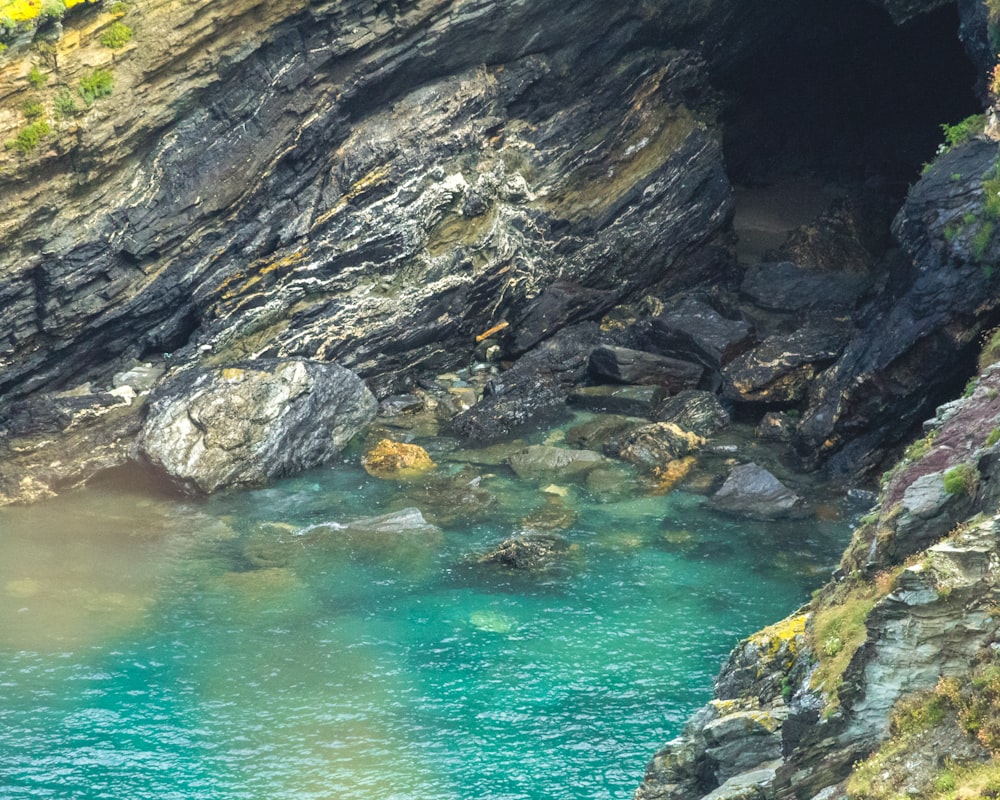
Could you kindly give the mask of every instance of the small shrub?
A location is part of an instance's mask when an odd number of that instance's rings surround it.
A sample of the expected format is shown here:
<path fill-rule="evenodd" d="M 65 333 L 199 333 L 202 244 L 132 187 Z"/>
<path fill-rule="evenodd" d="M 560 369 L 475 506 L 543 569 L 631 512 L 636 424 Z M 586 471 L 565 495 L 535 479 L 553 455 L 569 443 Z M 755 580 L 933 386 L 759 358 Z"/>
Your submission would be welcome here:
<path fill-rule="evenodd" d="M 992 240 L 995 224 L 990 220 L 986 220 L 979 228 L 974 237 L 972 245 L 973 254 L 977 261 L 982 261 Z"/>
<path fill-rule="evenodd" d="M 16 150 L 25 155 L 30 153 L 36 149 L 41 139 L 50 133 L 51 129 L 47 121 L 43 120 L 38 120 L 22 128 L 14 139 L 5 143 L 8 148 Z"/>
<path fill-rule="evenodd" d="M 834 657 L 842 651 L 844 646 L 843 642 L 838 636 L 830 635 L 824 640 L 822 648 L 823 654 L 829 657 Z"/>
<path fill-rule="evenodd" d="M 110 95 L 113 89 L 113 77 L 108 70 L 97 69 L 80 79 L 79 91 L 86 104 L 90 105 L 98 99 Z"/>
<path fill-rule="evenodd" d="M 955 773 L 952 767 L 946 767 L 936 775 L 933 781 L 933 787 L 936 792 L 953 792 L 957 785 Z"/>
<path fill-rule="evenodd" d="M 906 447 L 903 454 L 903 460 L 908 462 L 917 461 L 930 451 L 937 434 L 936 428 L 922 438 L 916 440 Z"/>
<path fill-rule="evenodd" d="M 961 494 L 974 495 L 978 484 L 979 475 L 975 468 L 967 464 L 960 464 L 947 471 L 943 477 L 945 491 L 952 496 Z"/>
<path fill-rule="evenodd" d="M 74 99 L 68 90 L 64 89 L 56 97 L 54 101 L 54 108 L 57 115 L 63 118 L 74 116 L 79 110 Z"/>
<path fill-rule="evenodd" d="M 995 169 L 994 172 L 983 180 L 984 204 L 984 213 L 988 218 L 993 220 L 1000 219 L 1000 174 Z"/>
<path fill-rule="evenodd" d="M 973 136 L 982 132 L 986 123 L 986 117 L 982 113 L 968 117 L 953 125 L 945 124 L 940 125 L 945 139 L 943 148 L 944 152 L 968 142 Z"/>
<path fill-rule="evenodd" d="M 30 99 L 22 102 L 20 106 L 21 111 L 27 120 L 31 121 L 40 118 L 44 113 L 44 107 L 39 101 Z"/>
<path fill-rule="evenodd" d="M 981 373 L 984 369 L 989 366 L 1000 361 L 1000 327 L 996 327 L 983 334 L 981 338 L 982 347 L 978 361 L 978 368 Z"/>
<path fill-rule="evenodd" d="M 58 20 L 64 16 L 66 11 L 66 6 L 63 0 L 43 0 L 39 14 L 44 19 Z"/>
<path fill-rule="evenodd" d="M 3 54 L 8 48 L 7 44 L 0 42 L 0 54 Z"/>
<path fill-rule="evenodd" d="M 133 33 L 132 29 L 120 21 L 116 21 L 109 26 L 100 36 L 100 43 L 105 47 L 113 49 L 119 49 L 129 42 L 132 38 Z"/>
<path fill-rule="evenodd" d="M 127 13 L 128 9 L 128 3 L 119 1 L 112 4 L 108 10 L 112 14 L 119 15 L 123 15 Z"/>
<path fill-rule="evenodd" d="M 48 75 L 40 69 L 37 65 L 33 65 L 30 70 L 27 77 L 30 84 L 37 89 L 43 87 L 48 81 Z"/>
<path fill-rule="evenodd" d="M 991 447 L 999 442 L 1000 442 L 1000 427 L 994 427 L 990 432 L 985 442 L 985 447 Z"/>

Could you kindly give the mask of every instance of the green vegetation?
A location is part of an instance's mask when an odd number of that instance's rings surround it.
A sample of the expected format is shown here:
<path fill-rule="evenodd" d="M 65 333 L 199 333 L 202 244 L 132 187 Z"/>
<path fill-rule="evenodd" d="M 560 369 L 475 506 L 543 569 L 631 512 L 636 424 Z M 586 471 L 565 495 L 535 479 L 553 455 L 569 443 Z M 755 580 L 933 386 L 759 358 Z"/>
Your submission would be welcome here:
<path fill-rule="evenodd" d="M 994 221 L 987 219 L 979 228 L 974 236 L 972 246 L 973 254 L 978 261 L 982 261 L 985 255 L 994 233 Z"/>
<path fill-rule="evenodd" d="M 959 723 L 967 734 L 977 739 L 982 746 L 995 756 L 1000 755 L 1000 666 L 995 655 L 974 670 L 969 678 L 963 681 L 953 678 L 940 681 L 937 692 L 948 699 L 956 709 Z"/>
<path fill-rule="evenodd" d="M 982 338 L 983 344 L 978 361 L 978 366 L 980 373 L 989 366 L 1000 361 L 1000 327 L 992 329 L 984 334 Z"/>
<path fill-rule="evenodd" d="M 839 706 L 839 690 L 844 673 L 854 655 L 867 639 L 866 620 L 876 601 L 878 592 L 873 584 L 862 583 L 848 590 L 839 597 L 835 597 L 821 603 L 813 612 L 808 629 L 808 633 L 820 661 L 811 679 L 811 688 L 823 691 L 827 701 L 826 713 L 829 717 Z"/>
<path fill-rule="evenodd" d="M 83 77 L 80 81 L 79 92 L 85 103 L 89 106 L 98 99 L 107 96 L 111 94 L 113 89 L 113 77 L 109 71 L 100 69 L 96 69 L 91 73 Z"/>
<path fill-rule="evenodd" d="M 979 474 L 975 467 L 967 464 L 960 464 L 947 471 L 943 478 L 945 491 L 949 494 L 954 495 L 965 494 L 971 496 L 975 494 L 979 479 Z"/>
<path fill-rule="evenodd" d="M 942 153 L 955 147 L 967 143 L 973 136 L 982 132 L 986 123 L 986 117 L 983 113 L 968 117 L 953 125 L 945 124 L 941 125 L 945 140 Z"/>
<path fill-rule="evenodd" d="M 1000 442 L 1000 427 L 994 427 L 990 432 L 985 441 L 985 447 L 991 447 L 999 442 Z"/>
<path fill-rule="evenodd" d="M 916 440 L 906 447 L 903 453 L 902 459 L 906 462 L 911 462 L 919 460 L 930 450 L 937 435 L 937 429 L 933 429 L 928 434 L 921 438 Z"/>
<path fill-rule="evenodd" d="M 33 65 L 28 74 L 28 80 L 31 85 L 37 89 L 43 87 L 48 81 L 48 75 L 40 69 L 37 65 Z"/>
<path fill-rule="evenodd" d="M 133 33 L 132 29 L 120 21 L 116 21 L 109 26 L 100 36 L 100 43 L 105 47 L 113 49 L 118 49 L 122 47 L 132 39 Z"/>
<path fill-rule="evenodd" d="M 120 1 L 113 3 L 109 9 L 108 8 L 109 13 L 117 15 L 123 15 L 127 13 L 128 9 L 128 3 Z"/>
<path fill-rule="evenodd" d="M 893 769 L 912 747 L 916 738 L 926 731 L 942 723 L 947 716 L 949 701 L 935 692 L 922 692 L 902 698 L 896 705 L 890 719 L 890 737 L 877 752 L 856 766 L 846 784 L 846 793 L 849 798 L 872 800 L 894 800 L 905 796 L 905 786 L 897 785 L 911 777 L 906 770 Z"/>
<path fill-rule="evenodd" d="M 66 14 L 66 4 L 61 0 L 43 0 L 39 14 L 43 19 L 60 19 Z"/>
<path fill-rule="evenodd" d="M 1000 169 L 994 169 L 993 174 L 983 179 L 984 203 L 984 212 L 988 218 L 993 220 L 1000 219 Z"/>
<path fill-rule="evenodd" d="M 54 108 L 57 115 L 63 118 L 67 118 L 75 115 L 79 110 L 74 99 L 68 90 L 64 89 L 54 98 Z"/>
<path fill-rule="evenodd" d="M 31 121 L 42 117 L 44 113 L 44 106 L 37 100 L 30 99 L 22 102 L 20 106 L 20 110 L 27 120 Z"/>
<path fill-rule="evenodd" d="M 49 124 L 46 120 L 42 119 L 34 122 L 22 128 L 15 138 L 6 143 L 6 148 L 16 150 L 21 153 L 27 155 L 36 149 L 41 139 L 50 133 L 51 129 Z"/>

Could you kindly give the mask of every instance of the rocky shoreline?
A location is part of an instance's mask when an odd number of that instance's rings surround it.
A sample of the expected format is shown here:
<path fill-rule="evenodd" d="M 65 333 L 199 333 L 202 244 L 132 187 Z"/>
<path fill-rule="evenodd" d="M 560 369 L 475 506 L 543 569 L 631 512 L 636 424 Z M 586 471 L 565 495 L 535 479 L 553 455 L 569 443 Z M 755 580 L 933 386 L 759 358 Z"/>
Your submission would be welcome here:
<path fill-rule="evenodd" d="M 251 485 L 332 460 L 351 438 L 401 419 L 426 420 L 470 448 L 487 446 L 582 408 L 606 415 L 568 445 L 504 456 L 515 472 L 593 470 L 610 458 L 637 465 L 666 492 L 687 474 L 731 417 L 752 424 L 786 468 L 848 485 L 871 482 L 921 425 L 973 373 L 984 336 L 1000 322 L 997 149 L 993 113 L 951 130 L 941 151 L 900 202 L 882 176 L 846 179 L 842 195 L 758 263 L 742 264 L 733 253 L 733 194 L 725 160 L 726 103 L 713 83 L 773 45 L 804 11 L 724 0 L 665 4 L 580 2 L 569 11 L 548 2 L 240 3 L 214 15 L 208 4 L 138 1 L 126 8 L 88 4 L 55 21 L 4 26 L 0 70 L 0 179 L 5 205 L 0 263 L 0 504 L 34 502 L 119 469 L 147 468 L 182 491 L 204 493 Z M 889 475 L 876 514 L 860 528 L 835 580 L 801 613 L 744 641 L 721 674 L 716 699 L 653 763 L 637 798 L 837 797 L 853 766 L 892 734 L 889 710 L 910 692 L 931 692 L 940 678 L 964 680 L 995 638 L 995 449 L 997 374 L 986 360 L 967 398 L 939 409 L 925 448 Z M 744 462 L 716 476 L 715 504 L 722 509 L 767 519 L 802 513 L 803 498 L 763 467 Z M 982 76 L 994 67 L 988 36 L 996 24 L 982 4 L 962 1 L 956 8 L 968 57 Z M 897 22 L 930 14 L 942 3 L 885 3 Z M 112 49 L 102 33 L 121 20 L 135 28 L 132 43 Z M 109 75 L 110 99 L 76 91 L 100 69 Z M 951 719 L 961 718 L 961 686 L 951 692 Z M 35 144 L 20 135 L 42 114 Z M 502 558 L 531 560 L 515 546 Z"/>

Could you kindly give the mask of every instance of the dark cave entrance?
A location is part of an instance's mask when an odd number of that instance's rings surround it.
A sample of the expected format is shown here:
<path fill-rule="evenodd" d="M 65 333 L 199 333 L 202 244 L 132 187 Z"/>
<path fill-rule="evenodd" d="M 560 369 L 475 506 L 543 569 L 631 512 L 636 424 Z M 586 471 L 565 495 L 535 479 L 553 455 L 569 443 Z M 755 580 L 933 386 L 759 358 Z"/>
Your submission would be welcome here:
<path fill-rule="evenodd" d="M 772 36 L 755 47 L 743 47 L 737 56 L 717 68 L 712 83 L 723 92 L 724 150 L 730 179 L 737 188 L 737 231 L 741 214 L 751 213 L 750 225 L 760 225 L 762 240 L 750 243 L 749 255 L 758 257 L 781 238 L 780 228 L 791 229 L 805 222 L 825 207 L 835 195 L 863 186 L 877 186 L 890 202 L 898 203 L 942 141 L 941 123 L 954 123 L 983 109 L 974 92 L 977 74 L 958 37 L 959 17 L 954 4 L 897 27 L 885 11 L 864 0 L 823 0 L 819 2 L 780 4 L 780 24 L 771 28 Z"/>

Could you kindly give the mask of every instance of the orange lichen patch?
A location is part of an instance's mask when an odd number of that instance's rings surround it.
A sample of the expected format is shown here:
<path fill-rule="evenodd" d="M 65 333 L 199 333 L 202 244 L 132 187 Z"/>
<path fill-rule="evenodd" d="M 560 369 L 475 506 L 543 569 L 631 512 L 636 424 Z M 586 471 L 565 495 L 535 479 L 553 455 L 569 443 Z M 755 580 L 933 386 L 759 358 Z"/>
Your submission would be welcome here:
<path fill-rule="evenodd" d="M 436 466 L 425 449 L 417 445 L 401 443 L 386 439 L 382 439 L 363 456 L 362 463 L 365 469 L 370 475 L 380 478 L 403 478 L 415 476 L 432 469 Z"/>
<path fill-rule="evenodd" d="M 656 483 L 654 492 L 658 494 L 669 492 L 682 480 L 689 474 L 697 459 L 691 455 L 681 459 L 676 459 L 661 467 L 654 467 L 653 473 Z"/>
<path fill-rule="evenodd" d="M 509 322 L 503 321 L 480 334 L 475 337 L 475 341 L 479 343 L 504 330 L 509 326 Z"/>
<path fill-rule="evenodd" d="M 228 382 L 234 382 L 242 380 L 245 373 L 244 369 L 236 368 L 224 368 L 221 375 L 222 379 Z"/>

